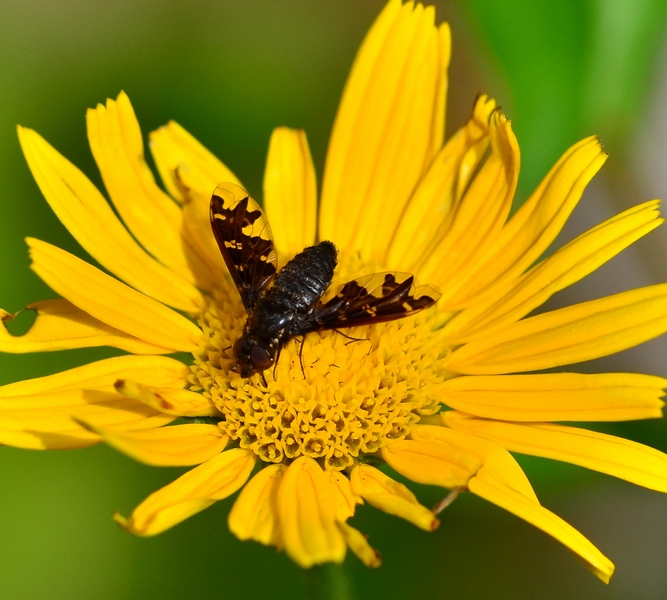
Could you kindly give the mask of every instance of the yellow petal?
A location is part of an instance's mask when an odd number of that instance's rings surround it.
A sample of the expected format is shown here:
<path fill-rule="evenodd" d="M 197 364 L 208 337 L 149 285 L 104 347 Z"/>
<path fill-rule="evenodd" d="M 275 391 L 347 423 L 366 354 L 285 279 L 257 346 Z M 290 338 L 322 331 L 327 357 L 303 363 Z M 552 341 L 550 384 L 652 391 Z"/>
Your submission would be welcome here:
<path fill-rule="evenodd" d="M 657 491 L 667 492 L 667 455 L 652 448 L 622 438 L 578 428 L 544 423 L 525 424 L 493 421 L 470 417 L 454 411 L 449 411 L 442 414 L 448 426 L 493 440 L 511 451 L 567 462 L 605 473 Z"/>
<path fill-rule="evenodd" d="M 112 427 L 116 430 L 133 430 L 157 427 L 170 423 L 175 417 L 163 414 L 150 407 L 116 394 L 113 385 L 118 378 L 130 377 L 149 385 L 176 387 L 186 385 L 189 370 L 184 364 L 171 358 L 156 356 L 123 356 L 100 361 L 49 376 L 17 382 L 0 387 L 0 443 L 38 449 L 67 448 L 86 446 L 98 442 L 101 437 L 83 428 L 72 420 L 71 416 L 78 416 L 98 426 Z"/>
<path fill-rule="evenodd" d="M 190 369 L 180 361 L 168 357 L 158 356 L 122 356 L 102 360 L 51 375 L 8 384 L 0 387 L 0 399 L 12 396 L 25 396 L 67 390 L 79 390 L 89 388 L 109 387 L 110 389 L 118 379 L 130 379 L 146 385 L 175 387 L 187 385 Z"/>
<path fill-rule="evenodd" d="M 61 249 L 39 240 L 27 238 L 33 262 L 31 268 L 55 291 L 78 307 L 104 323 L 147 342 L 174 350 L 196 352 L 201 332 L 197 326 L 171 309 L 129 287 L 82 260 Z"/>
<path fill-rule="evenodd" d="M 264 206 L 268 219 L 272 226 L 276 248 L 289 256 L 294 255 L 315 242 L 317 195 L 317 189 L 315 171 L 305 131 L 281 127 L 274 130 L 270 141 L 267 162 L 264 177 Z"/>
<path fill-rule="evenodd" d="M 448 322 L 442 333 L 451 343 L 457 344 L 488 336 L 489 331 L 518 320 L 545 302 L 556 292 L 569 286 L 594 271 L 628 246 L 660 225 L 664 220 L 658 218 L 658 201 L 651 201 L 624 212 L 583 234 L 541 262 L 518 280 L 507 281 L 507 292 L 499 292 L 496 297 L 485 302 L 477 302 Z"/>
<path fill-rule="evenodd" d="M 470 491 L 512 513 L 542 530 L 559 541 L 574 553 L 584 564 L 591 571 L 604 582 L 608 583 L 614 570 L 614 565 L 589 541 L 579 532 L 560 518 L 497 479 L 491 471 L 484 467 L 470 480 L 469 487 Z"/>
<path fill-rule="evenodd" d="M 187 241 L 188 247 L 200 266 L 197 271 L 198 286 L 210 290 L 217 287 L 221 273 L 225 273 L 225 266 L 211 229 L 210 218 L 210 202 L 213 191 L 222 182 L 240 183 L 233 173 L 191 135 L 175 122 L 171 122 L 150 134 L 150 147 L 165 185 L 174 198 L 179 199 L 183 206 L 183 224 L 182 235 Z"/>
<path fill-rule="evenodd" d="M 498 374 L 537 370 L 586 361 L 618 352 L 653 338 L 667 331 L 667 283 L 641 288 L 564 308 L 528 318 L 495 331 L 481 340 L 469 343 L 454 351 L 447 359 L 447 368 L 457 373 L 474 374 Z"/>
<path fill-rule="evenodd" d="M 282 546 L 278 508 L 278 491 L 283 479 L 286 467 L 281 464 L 267 466 L 258 472 L 242 489 L 229 514 L 228 523 L 230 531 L 241 540 L 255 540 L 265 545 Z"/>
<path fill-rule="evenodd" d="M 409 521 L 423 530 L 430 531 L 437 529 L 440 523 L 433 513 L 419 503 L 413 493 L 404 485 L 392 479 L 377 469 L 368 465 L 359 464 L 353 469 L 350 475 L 350 479 L 353 491 L 362 497 L 374 507 Z"/>
<path fill-rule="evenodd" d="M 193 254 L 196 255 L 202 266 L 197 272 L 199 287 L 211 291 L 219 288 L 221 274 L 226 273 L 226 267 L 211 227 L 210 216 L 210 208 L 211 194 L 204 195 L 184 186 L 183 214 L 184 216 L 183 235 L 188 241 Z"/>
<path fill-rule="evenodd" d="M 89 109 L 86 117 L 90 146 L 111 200 L 123 220 L 136 239 L 156 258 L 188 280 L 194 280 L 185 255 L 181 236 L 182 214 L 177 204 L 156 185 L 152 174 L 144 158 L 143 142 L 139 125 L 129 99 L 122 91 L 116 101 L 109 99 L 105 107 L 100 104 L 94 109 Z"/>
<path fill-rule="evenodd" d="M 339 521 L 345 521 L 354 515 L 356 504 L 361 504 L 363 501 L 361 497 L 354 493 L 349 479 L 339 471 L 328 471 L 327 474 L 330 480 L 332 487 L 337 509 L 335 518 Z"/>
<path fill-rule="evenodd" d="M 71 429 L 75 424 L 70 420 L 70 430 L 60 430 L 55 433 L 26 431 L 20 429 L 13 429 L 5 428 L 0 418 L 0 445 L 31 450 L 55 450 L 81 448 L 89 447 L 100 442 L 101 437 L 82 428 Z"/>
<path fill-rule="evenodd" d="M 188 424 L 135 431 L 116 431 L 82 422 L 81 424 L 100 436 L 108 444 L 139 462 L 154 466 L 189 466 L 201 464 L 223 451 L 229 439 L 216 424 Z"/>
<path fill-rule="evenodd" d="M 457 210 L 447 234 L 419 271 L 422 279 L 443 287 L 443 295 L 439 302 L 443 308 L 458 307 L 458 294 L 473 265 L 477 264 L 490 252 L 494 251 L 496 242 L 509 213 L 517 183 L 519 168 L 519 147 L 511 128 L 511 124 L 499 111 L 492 113 L 490 121 L 490 135 L 491 153 L 469 186 Z"/>
<path fill-rule="evenodd" d="M 164 185 L 173 198 L 183 201 L 182 190 L 179 179 L 185 177 L 190 188 L 210 198 L 217 185 L 222 182 L 229 182 L 242 185 L 236 177 L 226 166 L 188 132 L 176 122 L 170 120 L 168 124 L 149 134 L 149 146 Z"/>
<path fill-rule="evenodd" d="M 661 399 L 667 386 L 667 380 L 647 375 L 622 373 L 588 374 L 568 373 L 491 376 L 469 376 L 453 378 L 443 384 L 443 402 L 453 408 L 476 416 L 511 421 L 620 421 L 661 417 L 664 403 Z"/>
<path fill-rule="evenodd" d="M 8 436 L 0 435 L 0 442 L 7 445 L 17 445 L 21 447 L 35 449 L 58 449 L 84 447 L 100 441 L 99 435 L 74 420 L 77 416 L 89 423 L 93 423 L 97 426 L 112 428 L 119 431 L 127 431 L 159 427 L 166 425 L 176 417 L 161 414 L 146 406 L 103 389 L 80 389 L 2 398 L 0 408 L 0 429 Z"/>
<path fill-rule="evenodd" d="M 472 117 L 446 144 L 435 158 L 411 197 L 399 222 L 389 249 L 387 263 L 391 268 L 413 272 L 418 272 L 448 231 L 461 198 L 489 146 L 489 119 L 496 102 L 482 95 L 476 101 Z"/>
<path fill-rule="evenodd" d="M 430 157 L 435 156 L 442 147 L 445 133 L 445 123 L 446 105 L 448 86 L 448 69 L 451 57 L 451 32 L 448 22 L 443 22 L 437 28 L 437 58 L 438 64 L 436 68 L 435 99 L 433 110 L 433 116 L 431 126 L 431 145 Z"/>
<path fill-rule="evenodd" d="M 293 461 L 286 471 L 278 493 L 278 508 L 285 549 L 288 555 L 304 569 L 323 562 L 342 562 L 345 556 L 346 545 L 342 535 L 336 524 L 336 502 L 330 482 L 321 468 L 314 459 L 303 456 Z"/>
<path fill-rule="evenodd" d="M 464 487 L 470 478 L 482 464 L 476 456 L 464 450 L 443 444 L 426 441 L 403 440 L 391 442 L 382 448 L 382 456 L 387 463 L 399 473 L 415 482 L 430 485 L 436 485 L 448 488 Z"/>
<path fill-rule="evenodd" d="M 388 240 L 414 187 L 439 148 L 442 132 L 443 89 L 446 84 L 445 71 L 449 59 L 448 30 L 442 27 L 440 34 L 434 24 L 435 9 L 394 0 L 389 2 L 369 31 L 358 53 L 344 91 L 331 136 L 323 182 L 319 232 L 323 239 L 330 239 L 351 252 L 360 251 L 364 259 L 381 259 L 387 248 Z"/>
<path fill-rule="evenodd" d="M 69 430 L 59 429 L 56 433 L 27 430 L 10 422 L 9 427 L 18 426 L 18 429 L 6 428 L 1 418 L 0 420 L 0 445 L 31 450 L 56 450 L 82 448 L 89 447 L 99 443 L 102 439 L 97 434 L 87 431 L 70 421 L 70 426 Z"/>
<path fill-rule="evenodd" d="M 544 253 L 555 238 L 579 200 L 587 184 L 604 163 L 607 155 L 596 137 L 589 137 L 570 148 L 561 158 L 527 201 L 505 225 L 493 246 L 489 246 L 486 255 L 479 256 L 476 263 L 470 263 L 466 276 L 460 280 L 457 304 L 464 306 L 474 300 L 475 296 L 496 297 L 495 285 L 489 285 L 495 280 L 501 286 L 527 269 Z"/>
<path fill-rule="evenodd" d="M 231 495 L 245 484 L 255 464 L 255 456 L 252 452 L 236 448 L 222 453 L 186 473 L 170 484 L 152 494 L 135 509 L 128 520 L 117 514 L 113 517 L 127 531 L 140 536 L 152 536 L 162 532 L 203 510 L 215 502 Z"/>
<path fill-rule="evenodd" d="M 136 354 L 155 354 L 168 353 L 172 350 L 146 342 L 103 323 L 76 307 L 67 300 L 56 299 L 37 302 L 30 304 L 26 308 L 35 311 L 37 316 L 29 331 L 19 336 L 11 335 L 3 324 L 11 320 L 16 316 L 0 309 L 0 352 L 13 353 L 25 353 L 105 346 L 115 347 Z"/>
<path fill-rule="evenodd" d="M 381 557 L 379 553 L 369 545 L 364 535 L 356 529 L 343 522 L 338 522 L 338 526 L 345 539 L 346 544 L 353 552 L 367 567 L 374 568 L 381 566 Z"/>
<path fill-rule="evenodd" d="M 120 379 L 115 382 L 114 387 L 119 393 L 148 405 L 163 413 L 184 417 L 220 416 L 220 414 L 211 401 L 200 393 L 173 387 L 152 387 L 143 385 L 135 381 Z"/>
<path fill-rule="evenodd" d="M 507 450 L 498 444 L 490 440 L 446 427 L 429 425 L 418 425 L 411 433 L 412 439 L 447 444 L 478 457 L 486 470 L 491 470 L 499 480 L 536 502 L 539 502 L 527 477 L 517 462 Z"/>
<path fill-rule="evenodd" d="M 133 287 L 146 294 L 173 307 L 194 313 L 201 302 L 201 294 L 192 284 L 157 261 L 144 251 L 124 227 L 102 195 L 84 174 L 46 142 L 40 135 L 29 129 L 18 127 L 19 139 L 28 164 L 44 196 L 60 220 L 87 252 L 108 270 Z"/>

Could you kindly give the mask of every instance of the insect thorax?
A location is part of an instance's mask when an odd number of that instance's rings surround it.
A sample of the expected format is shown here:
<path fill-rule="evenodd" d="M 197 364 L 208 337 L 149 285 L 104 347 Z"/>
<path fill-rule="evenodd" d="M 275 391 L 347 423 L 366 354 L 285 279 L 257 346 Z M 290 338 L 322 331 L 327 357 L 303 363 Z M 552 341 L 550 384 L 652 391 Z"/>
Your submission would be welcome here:
<path fill-rule="evenodd" d="M 286 339 L 298 334 L 299 318 L 309 312 L 330 286 L 335 271 L 337 251 L 332 242 L 324 241 L 317 245 L 306 248 L 286 264 L 277 275 L 273 285 L 264 292 L 249 315 L 246 326 L 246 332 L 252 332 L 268 339 L 278 337 Z"/>

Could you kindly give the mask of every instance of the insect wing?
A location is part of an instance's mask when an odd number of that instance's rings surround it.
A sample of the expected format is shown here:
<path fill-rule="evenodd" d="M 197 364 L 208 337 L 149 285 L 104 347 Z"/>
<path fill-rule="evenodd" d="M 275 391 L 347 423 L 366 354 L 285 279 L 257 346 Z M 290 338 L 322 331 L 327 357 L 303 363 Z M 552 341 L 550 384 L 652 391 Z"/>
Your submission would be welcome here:
<path fill-rule="evenodd" d="M 211 199 L 210 214 L 212 229 L 224 260 L 241 297 L 247 312 L 252 309 L 262 291 L 274 279 L 277 268 L 277 257 L 269 224 L 260 206 L 239 186 L 229 183 L 223 183 L 217 187 Z"/>
<path fill-rule="evenodd" d="M 428 285 L 416 286 L 413 275 L 406 273 L 378 273 L 347 282 L 333 298 L 323 304 L 310 315 L 306 327 L 308 331 L 322 330 L 365 325 L 388 321 L 406 317 L 431 306 L 439 299 L 440 293 Z"/>

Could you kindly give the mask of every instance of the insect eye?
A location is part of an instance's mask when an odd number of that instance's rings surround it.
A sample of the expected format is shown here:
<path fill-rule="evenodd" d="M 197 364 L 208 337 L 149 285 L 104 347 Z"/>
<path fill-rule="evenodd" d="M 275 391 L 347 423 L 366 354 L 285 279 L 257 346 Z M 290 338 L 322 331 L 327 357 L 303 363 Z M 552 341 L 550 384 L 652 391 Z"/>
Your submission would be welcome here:
<path fill-rule="evenodd" d="M 270 357 L 268 353 L 265 349 L 260 346 L 253 346 L 250 353 L 250 359 L 253 364 L 260 369 L 264 370 L 271 366 L 274 362 L 272 357 Z"/>

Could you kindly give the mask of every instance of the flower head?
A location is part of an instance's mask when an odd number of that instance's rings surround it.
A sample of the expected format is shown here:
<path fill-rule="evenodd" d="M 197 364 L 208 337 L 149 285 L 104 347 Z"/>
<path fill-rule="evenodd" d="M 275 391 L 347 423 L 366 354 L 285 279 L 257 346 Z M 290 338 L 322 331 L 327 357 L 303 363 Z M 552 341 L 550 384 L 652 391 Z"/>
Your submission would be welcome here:
<path fill-rule="evenodd" d="M 274 368 L 247 378 L 234 372 L 234 348 L 248 315 L 220 254 L 209 220 L 210 195 L 222 181 L 230 193 L 245 194 L 233 173 L 173 121 L 150 135 L 150 146 L 165 189 L 159 187 L 145 161 L 141 132 L 126 94 L 87 112 L 88 138 L 115 212 L 87 177 L 32 130 L 19 128 L 20 143 L 37 183 L 57 216 L 102 270 L 46 242 L 28 238 L 33 270 L 62 298 L 31 304 L 38 315 L 32 328 L 20 338 L 0 329 L 1 351 L 31 352 L 100 346 L 116 347 L 129 354 L 0 388 L 0 443 L 41 449 L 81 447 L 103 441 L 147 464 L 190 466 L 194 468 L 142 502 L 129 517 L 115 516 L 120 525 L 139 536 L 156 535 L 240 489 L 228 521 L 236 536 L 283 548 L 301 566 L 342 561 L 348 547 L 368 566 L 378 566 L 380 556 L 348 521 L 362 501 L 431 531 L 438 526 L 437 514 L 449 500 L 429 511 L 408 488 L 377 467 L 384 464 L 411 481 L 479 495 L 542 529 L 571 549 L 605 582 L 614 565 L 580 533 L 542 506 L 511 451 L 579 464 L 663 492 L 667 491 L 667 456 L 644 445 L 559 422 L 609 421 L 661 417 L 664 379 L 643 374 L 542 372 L 618 352 L 667 331 L 667 285 L 655 285 L 531 316 L 552 294 L 581 279 L 661 223 L 657 201 L 646 202 L 603 223 L 542 259 L 606 156 L 597 138 L 584 139 L 566 152 L 525 204 L 510 217 L 519 169 L 519 148 L 509 122 L 486 95 L 477 99 L 470 120 L 443 145 L 445 92 L 450 39 L 447 25 L 434 26 L 434 8 L 391 0 L 368 33 L 348 79 L 331 138 L 318 206 L 315 173 L 304 132 L 279 127 L 271 137 L 264 183 L 264 209 L 272 228 L 279 266 L 317 240 L 333 240 L 340 252 L 333 287 L 371 272 L 408 272 L 442 291 L 437 305 L 406 318 L 343 331 L 316 331 L 286 343 Z M 189 365 L 165 355 L 190 352 Z"/>

